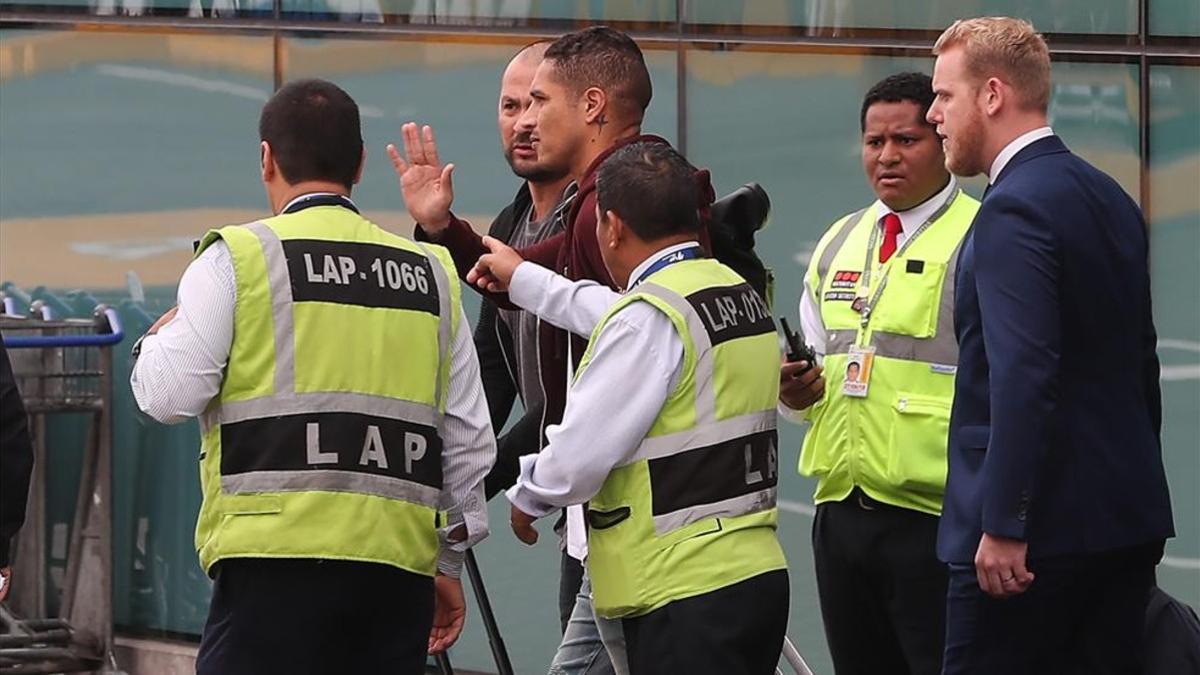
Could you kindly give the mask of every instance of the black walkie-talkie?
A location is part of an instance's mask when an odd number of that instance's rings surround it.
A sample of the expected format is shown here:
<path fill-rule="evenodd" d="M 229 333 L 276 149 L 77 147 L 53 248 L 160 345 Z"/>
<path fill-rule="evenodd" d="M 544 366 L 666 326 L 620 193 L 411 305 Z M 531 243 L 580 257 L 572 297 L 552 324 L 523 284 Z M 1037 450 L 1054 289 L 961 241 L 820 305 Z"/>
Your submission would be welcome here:
<path fill-rule="evenodd" d="M 788 347 L 787 360 L 791 363 L 803 361 L 807 363 L 806 368 L 794 374 L 797 376 L 802 374 L 812 367 L 816 361 L 816 355 L 813 349 L 804 342 L 802 335 L 790 329 L 786 318 L 780 317 L 780 322 Z"/>

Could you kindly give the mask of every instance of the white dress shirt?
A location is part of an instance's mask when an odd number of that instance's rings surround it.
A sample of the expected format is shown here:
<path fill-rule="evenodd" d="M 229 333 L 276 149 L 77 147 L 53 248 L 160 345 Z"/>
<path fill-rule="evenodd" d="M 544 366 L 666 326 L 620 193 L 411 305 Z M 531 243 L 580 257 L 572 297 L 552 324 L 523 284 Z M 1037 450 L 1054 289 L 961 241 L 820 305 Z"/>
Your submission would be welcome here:
<path fill-rule="evenodd" d="M 220 391 L 233 340 L 236 281 L 231 254 L 225 242 L 218 240 L 204 250 L 186 269 L 179 283 L 176 316 L 160 328 L 157 334 L 144 336 L 131 376 L 131 386 L 139 409 L 161 423 L 175 424 L 200 415 Z M 443 543 L 438 565 L 440 572 L 456 577 L 460 574 L 464 552 L 489 534 L 482 480 L 495 461 L 495 441 L 480 378 L 479 366 L 468 321 L 460 306 L 459 327 L 451 347 L 451 369 L 446 406 L 439 433 L 443 441 L 443 487 L 439 508 L 448 513 L 448 523 L 440 533 Z M 449 543 L 445 537 L 462 522 L 468 527 L 466 539 Z"/>
<path fill-rule="evenodd" d="M 669 317 L 648 303 L 630 303 L 610 319 L 593 342 L 591 363 L 569 389 L 562 423 L 547 428 L 548 445 L 537 455 L 522 456 L 518 482 L 505 493 L 511 502 L 526 513 L 540 518 L 564 506 L 583 504 L 597 493 L 612 470 L 630 462 L 680 378 L 683 362 L 684 344 Z M 554 325 L 579 335 L 590 335 L 603 315 L 623 296 L 594 281 L 572 282 L 535 264 L 523 263 L 518 267 L 508 288 L 511 301 Z M 664 255 L 699 244 L 691 242 L 662 249 L 639 265 L 630 277 L 635 280 Z"/>
<path fill-rule="evenodd" d="M 996 179 L 1014 156 L 1027 146 L 1037 141 L 1054 135 L 1053 129 L 1049 126 L 1044 126 L 1028 132 L 1016 138 L 1004 147 L 994 160 L 988 175 L 990 184 L 994 183 Z"/>
<path fill-rule="evenodd" d="M 902 247 L 910 236 L 914 234 L 952 198 L 958 187 L 956 179 L 952 176 L 946 186 L 936 194 L 920 204 L 904 211 L 895 211 L 878 199 L 873 206 L 877 215 L 875 226 L 883 230 L 883 220 L 886 215 L 894 213 L 900 217 L 902 231 L 897 236 L 897 248 Z M 820 358 L 826 354 L 826 332 L 817 298 L 818 289 L 812 289 L 807 281 L 807 274 L 799 304 L 799 314 L 805 339 Z M 793 421 L 801 421 L 804 416 L 780 403 L 780 412 Z M 817 264 L 815 259 L 809 264 Z"/>

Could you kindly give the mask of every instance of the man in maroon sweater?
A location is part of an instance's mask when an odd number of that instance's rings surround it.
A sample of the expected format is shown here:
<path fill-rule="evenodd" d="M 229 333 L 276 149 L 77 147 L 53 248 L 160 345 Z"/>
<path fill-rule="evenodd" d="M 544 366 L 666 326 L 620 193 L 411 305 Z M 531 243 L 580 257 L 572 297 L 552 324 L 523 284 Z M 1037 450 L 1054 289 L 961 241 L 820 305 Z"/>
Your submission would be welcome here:
<path fill-rule="evenodd" d="M 520 256 L 576 280 L 591 279 L 616 288 L 602 260 L 596 234 L 596 173 L 606 158 L 622 146 L 639 141 L 667 143 L 663 138 L 641 134 L 641 124 L 653 91 L 641 49 L 626 35 L 606 27 L 593 27 L 559 37 L 546 51 L 531 84 L 532 103 L 517 123 L 516 133 L 529 135 L 539 164 L 549 170 L 564 170 L 576 181 L 566 189 L 563 231 L 541 243 L 521 250 Z M 461 276 L 465 277 L 481 256 L 490 252 L 470 225 L 451 214 L 453 164 L 441 165 L 432 128 L 409 123 L 402 128 L 406 159 L 392 146 L 388 147 L 408 210 L 418 225 L 416 236 L 448 247 Z M 584 675 L 622 674 L 627 672 L 620 624 L 591 616 L 590 596 L 585 587 L 578 598 L 564 640 L 551 666 L 551 672 Z M 539 337 L 540 372 L 545 400 L 541 431 L 561 421 L 567 395 L 568 353 L 573 367 L 585 352 L 587 340 L 541 322 Z M 696 170 L 698 210 L 705 225 L 714 195 L 708 171 Z M 501 307 L 514 308 L 505 294 L 480 291 Z M 612 661 L 596 653 L 598 636 Z M 701 244 L 710 247 L 706 228 L 702 228 Z M 568 552 L 578 557 L 569 537 Z"/>
<path fill-rule="evenodd" d="M 547 50 L 531 86 L 532 104 L 518 123 L 518 132 L 529 131 L 540 164 L 566 168 L 576 183 L 567 189 L 566 227 L 562 233 L 519 252 L 521 256 L 575 280 L 592 279 L 616 288 L 603 264 L 596 238 L 596 169 L 618 148 L 636 141 L 668 142 L 660 137 L 641 134 L 641 124 L 653 90 L 642 53 L 634 41 L 623 33 L 601 26 L 570 33 L 556 40 Z M 451 214 L 453 164 L 441 165 L 432 128 L 409 123 L 402 127 L 407 162 L 392 145 L 388 147 L 409 212 L 419 225 L 416 236 L 448 247 L 460 274 L 463 278 L 480 256 L 490 252 L 470 225 Z M 541 375 L 547 401 L 542 427 L 561 421 L 566 392 L 568 339 L 573 365 L 579 362 L 588 341 L 542 322 L 540 335 Z M 696 170 L 702 224 L 706 222 L 714 194 L 708 170 Z M 513 308 L 505 294 L 480 291 L 503 308 Z M 703 230 L 701 242 L 708 248 L 707 229 Z"/>

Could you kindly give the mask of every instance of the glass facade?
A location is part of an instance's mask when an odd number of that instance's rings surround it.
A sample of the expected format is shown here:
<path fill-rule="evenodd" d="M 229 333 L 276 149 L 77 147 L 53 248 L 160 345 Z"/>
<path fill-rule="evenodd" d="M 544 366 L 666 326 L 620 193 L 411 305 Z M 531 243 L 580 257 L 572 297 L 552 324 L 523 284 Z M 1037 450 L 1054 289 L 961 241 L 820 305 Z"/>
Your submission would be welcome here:
<path fill-rule="evenodd" d="M 266 37 L 109 32 L 5 30 L 0 35 L 0 278 L 9 294 L 62 299 L 68 312 L 88 316 L 95 302 L 65 292 L 83 288 L 100 300 L 116 304 L 131 335 L 145 331 L 151 319 L 173 304 L 175 286 L 192 253 L 192 244 L 207 228 L 257 218 L 265 204 L 257 169 L 257 113 L 272 91 L 272 42 Z M 118 624 L 189 634 L 198 632 L 206 615 L 209 583 L 196 562 L 191 530 L 199 503 L 197 466 L 198 432 L 195 424 L 167 427 L 139 420 L 128 385 L 128 344 L 114 351 L 117 372 L 114 418 L 114 611 Z M 49 584 L 53 592 L 61 591 L 66 535 L 70 526 L 84 434 L 83 421 L 64 416 L 47 422 L 50 463 L 48 490 Z"/>
<path fill-rule="evenodd" d="M 1149 20 L 1149 33 L 1154 36 L 1166 36 L 1179 37 L 1186 36 L 1195 37 L 1200 36 L 1200 4 L 1192 0 L 1149 0 L 1148 16 Z"/>
<path fill-rule="evenodd" d="M 1008 15 L 1026 17 L 1045 32 L 1091 34 L 1137 34 L 1137 2 L 1133 0 L 1099 0 L 1092 2 L 1016 0 L 783 0 L 770 2 L 688 2 L 687 20 L 692 23 L 724 28 L 743 26 L 795 28 L 811 33 L 843 34 L 860 30 L 941 30 L 957 19 L 977 16 Z"/>
<path fill-rule="evenodd" d="M 969 0 L 965 3 L 888 0 L 764 0 L 755 2 L 583 0 L 0 0 L 0 281 L 9 295 L 56 299 L 69 311 L 86 312 L 94 298 L 116 303 L 136 336 L 169 305 L 194 241 L 208 228 L 259 218 L 267 208 L 258 175 L 257 115 L 277 83 L 300 77 L 327 77 L 345 88 L 361 105 L 369 164 L 354 197 L 372 220 L 404 234 L 412 230 L 384 149 L 409 119 L 434 126 L 444 159 L 455 162 L 456 210 L 482 229 L 519 187 L 500 155 L 495 120 L 499 75 L 512 52 L 528 41 L 595 22 L 611 22 L 643 41 L 655 93 L 644 129 L 674 141 L 696 165 L 710 168 L 719 195 L 751 181 L 764 185 L 774 203 L 771 223 L 759 236 L 759 253 L 776 272 L 776 314 L 795 318 L 803 271 L 818 237 L 834 219 L 873 200 L 858 158 L 861 95 L 880 77 L 902 70 L 931 71 L 930 45 L 940 29 L 958 17 L 995 13 L 1025 16 L 1046 32 L 1055 58 L 1051 124 L 1075 151 L 1115 177 L 1149 214 L 1165 408 L 1163 439 L 1179 529 L 1159 573 L 1162 587 L 1193 605 L 1200 605 L 1200 517 L 1196 512 L 1200 453 L 1200 180 L 1200 6 L 1188 0 Z M 128 388 L 128 349 L 118 349 L 115 442 L 115 618 L 123 631 L 196 636 L 207 612 L 209 584 L 195 561 L 191 534 L 198 501 L 195 424 L 166 428 L 137 418 Z M 557 642 L 558 547 L 545 522 L 541 545 L 527 549 L 509 534 L 506 502 L 492 502 L 493 535 L 477 552 L 517 672 L 543 671 Z M 830 671 L 811 568 L 811 484 L 790 468 L 781 477 L 781 533 L 792 569 L 791 637 L 816 671 Z M 82 431 L 76 419 L 52 422 L 48 542 L 60 541 L 69 526 L 75 473 Z M 491 659 L 475 607 L 453 656 L 456 667 L 488 669 Z M 795 468 L 802 427 L 782 423 L 781 465 Z M 51 590 L 63 562 L 51 546 Z M 468 315 L 474 316 L 479 300 L 468 292 Z M 974 179 L 966 188 L 978 196 L 983 183 Z"/>
<path fill-rule="evenodd" d="M 1160 566 L 1159 584 L 1186 599 L 1194 608 L 1200 600 L 1200 576 L 1197 572 L 1200 528 L 1196 479 L 1200 474 L 1200 390 L 1200 188 L 1200 69 L 1174 66 L 1155 66 L 1150 69 L 1149 88 L 1151 107 L 1149 130 L 1149 207 L 1151 242 L 1151 264 L 1155 316 L 1162 367 L 1163 423 L 1162 440 L 1172 492 L 1177 536 L 1168 546 L 1169 565 Z"/>

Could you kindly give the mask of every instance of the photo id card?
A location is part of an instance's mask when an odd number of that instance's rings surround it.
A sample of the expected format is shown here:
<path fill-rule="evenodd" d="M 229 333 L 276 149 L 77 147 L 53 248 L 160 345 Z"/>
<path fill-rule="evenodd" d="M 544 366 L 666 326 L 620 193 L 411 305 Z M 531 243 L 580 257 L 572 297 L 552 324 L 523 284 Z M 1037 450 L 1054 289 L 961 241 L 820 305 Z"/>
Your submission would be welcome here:
<path fill-rule="evenodd" d="M 842 391 L 845 396 L 862 398 L 868 395 L 870 376 L 876 347 L 870 346 L 864 347 L 854 346 L 849 349 Z"/>

